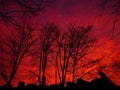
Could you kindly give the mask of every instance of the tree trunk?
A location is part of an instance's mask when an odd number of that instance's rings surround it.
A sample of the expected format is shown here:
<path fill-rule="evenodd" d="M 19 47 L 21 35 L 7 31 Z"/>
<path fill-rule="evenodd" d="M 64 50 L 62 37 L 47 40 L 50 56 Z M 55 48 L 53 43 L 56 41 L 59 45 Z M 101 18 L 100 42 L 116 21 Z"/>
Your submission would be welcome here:
<path fill-rule="evenodd" d="M 41 78 L 41 61 L 39 62 L 38 82 L 39 86 L 41 85 L 40 77 Z M 40 59 L 41 60 L 41 59 Z"/>
<path fill-rule="evenodd" d="M 42 86 L 44 87 L 46 83 L 46 79 L 45 76 L 42 76 Z"/>

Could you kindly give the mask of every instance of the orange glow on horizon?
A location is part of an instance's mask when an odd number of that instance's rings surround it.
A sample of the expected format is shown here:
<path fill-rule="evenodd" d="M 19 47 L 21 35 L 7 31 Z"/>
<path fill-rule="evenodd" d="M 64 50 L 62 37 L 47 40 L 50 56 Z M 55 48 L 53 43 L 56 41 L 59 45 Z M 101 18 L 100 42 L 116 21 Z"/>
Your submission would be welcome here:
<path fill-rule="evenodd" d="M 107 76 L 111 78 L 110 79 L 118 85 L 120 85 L 120 83 L 119 79 L 120 79 L 118 75 L 115 75 L 114 70 L 109 66 L 112 64 L 113 60 L 118 60 L 119 50 L 118 51 L 119 46 L 120 45 L 116 46 L 113 40 L 112 40 L 110 41 L 109 41 L 101 46 L 102 47 L 96 47 L 96 49 L 88 56 L 92 59 L 95 60 L 99 58 L 104 57 L 95 65 L 93 65 L 95 66 L 87 69 L 86 69 L 85 73 L 86 71 L 86 73 L 95 68 L 97 68 L 92 72 L 90 73 L 85 75 L 83 78 L 84 79 L 88 81 L 92 81 L 91 80 L 99 77 L 98 72 L 97 72 L 101 66 L 105 66 L 107 67 L 102 70 L 105 72 L 106 72 Z M 28 78 L 29 72 L 27 75 L 27 71 L 24 71 L 26 69 L 33 70 L 35 72 L 34 70 L 36 70 L 36 68 L 32 69 L 34 68 L 29 67 L 31 66 L 26 67 L 28 66 L 22 66 L 22 64 L 18 71 L 17 78 L 16 76 L 17 80 L 16 79 L 14 83 L 13 81 L 13 85 L 17 86 L 15 85 L 17 85 L 19 81 L 25 81 L 26 84 L 31 83 L 36 83 L 37 85 L 37 78 L 32 78 L 35 79 L 31 81 L 29 77 Z M 54 65 L 51 67 L 47 68 L 46 77 L 47 85 L 54 84 L 55 82 L 55 70 Z M 66 79 L 67 82 L 72 80 L 70 79 L 72 78 L 70 73 L 69 72 Z M 56 80 L 58 80 L 57 83 L 59 83 L 59 78 Z M 31 58 L 27 58 L 29 62 L 29 60 Z M 101 43 L 103 42 L 98 42 Z M 105 40 L 104 38 L 103 40 Z M 100 41 L 102 41 L 101 39 Z M 108 64 L 108 68 L 107 66 Z M 104 56 L 105 55 L 107 56 Z"/>

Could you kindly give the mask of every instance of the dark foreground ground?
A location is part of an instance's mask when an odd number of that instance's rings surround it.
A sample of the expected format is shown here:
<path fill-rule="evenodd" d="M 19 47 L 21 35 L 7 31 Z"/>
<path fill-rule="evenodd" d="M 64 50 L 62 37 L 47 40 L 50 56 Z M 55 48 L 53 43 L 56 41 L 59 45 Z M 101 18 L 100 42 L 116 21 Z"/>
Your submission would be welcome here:
<path fill-rule="evenodd" d="M 0 89 L 1 90 L 120 90 L 120 86 L 116 86 L 105 74 L 101 72 L 100 74 L 101 78 L 99 78 L 95 79 L 90 82 L 84 81 L 83 79 L 79 78 L 76 83 L 68 82 L 67 82 L 65 87 L 64 88 L 62 83 L 58 85 L 56 84 L 55 84 L 48 86 L 40 86 L 33 84 L 29 84 L 25 86 L 25 83 L 23 82 L 19 82 L 18 87 L 14 88 L 10 86 L 6 86 L 5 84 L 5 86 L 1 86 Z"/>

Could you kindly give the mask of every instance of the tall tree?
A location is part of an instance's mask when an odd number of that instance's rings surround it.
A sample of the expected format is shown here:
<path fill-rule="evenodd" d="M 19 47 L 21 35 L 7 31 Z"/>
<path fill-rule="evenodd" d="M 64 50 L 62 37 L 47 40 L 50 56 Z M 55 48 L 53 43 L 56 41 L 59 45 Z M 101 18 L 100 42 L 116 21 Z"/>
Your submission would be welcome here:
<path fill-rule="evenodd" d="M 72 68 L 72 82 L 74 82 L 76 78 L 77 74 L 76 74 L 79 70 L 81 59 L 82 59 L 87 55 L 90 50 L 90 47 L 94 44 L 95 38 L 93 37 L 95 35 L 91 34 L 94 35 L 92 36 L 90 35 L 92 30 L 92 26 L 88 26 L 87 28 L 80 26 L 74 25 L 76 24 L 71 24 L 69 27 L 68 31 L 70 35 L 70 37 L 71 43 L 70 43 L 72 47 L 71 47 L 73 50 L 71 57 L 71 62 L 72 66 L 71 70 Z"/>
<path fill-rule="evenodd" d="M 34 43 L 34 41 L 32 35 L 33 30 L 32 29 L 30 26 L 27 26 L 27 28 L 17 28 L 20 30 L 13 29 L 15 30 L 10 30 L 10 34 L 9 35 L 4 37 L 2 41 L 0 55 L 1 56 L 0 59 L 0 76 L 6 83 L 6 85 L 10 86 L 16 74 L 18 69 L 21 64 L 21 63 L 25 57 L 29 55 L 30 51 L 31 48 Z"/>
<path fill-rule="evenodd" d="M 90 47 L 94 40 L 92 39 L 94 38 L 90 38 L 89 33 L 91 32 L 92 28 L 93 27 L 89 26 L 87 28 L 79 26 L 77 26 L 74 24 L 70 24 L 68 28 L 64 33 L 64 31 L 57 35 L 56 40 L 57 43 L 56 48 L 57 48 L 56 55 L 56 67 L 58 71 L 58 75 L 62 86 L 63 88 L 66 81 L 66 77 L 68 72 L 69 67 L 71 67 L 70 63 L 71 65 L 72 63 L 72 67 L 70 71 L 72 71 L 73 82 L 74 82 L 77 68 L 78 68 L 79 63 L 78 63 L 83 56 L 84 58 L 84 56 L 87 52 L 88 48 Z"/>
<path fill-rule="evenodd" d="M 39 58 L 39 71 L 38 75 L 39 73 L 38 77 L 39 85 L 40 83 L 40 78 L 42 78 L 42 85 L 44 86 L 45 85 L 45 81 L 46 77 L 45 75 L 47 66 L 49 61 L 50 61 L 50 56 L 53 51 L 53 44 L 55 41 L 56 37 L 55 37 L 58 31 L 58 28 L 55 24 L 51 23 L 49 24 L 43 25 L 40 31 L 39 36 L 39 49 L 37 51 L 37 55 Z"/>
<path fill-rule="evenodd" d="M 62 88 L 63 87 L 64 87 L 65 82 L 68 69 L 69 61 L 72 53 L 72 49 L 71 49 L 69 40 L 70 40 L 68 37 L 68 36 L 67 32 L 64 32 L 64 31 L 58 35 L 57 36 L 56 43 L 57 41 L 56 49 L 57 47 L 56 56 L 56 66 L 59 78 L 59 79 L 61 83 L 60 82 Z"/>

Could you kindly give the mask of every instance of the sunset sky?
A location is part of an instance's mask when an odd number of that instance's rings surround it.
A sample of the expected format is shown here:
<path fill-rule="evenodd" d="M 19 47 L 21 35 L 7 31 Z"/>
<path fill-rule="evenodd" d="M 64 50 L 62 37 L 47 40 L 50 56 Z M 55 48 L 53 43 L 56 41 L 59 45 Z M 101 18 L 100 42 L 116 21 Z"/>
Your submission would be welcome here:
<path fill-rule="evenodd" d="M 84 25 L 93 25 L 95 30 L 96 30 L 96 32 L 103 36 L 107 36 L 104 34 L 108 34 L 108 36 L 111 32 L 113 24 L 112 25 L 113 20 L 112 17 L 114 16 L 110 15 L 107 15 L 105 14 L 100 17 L 101 13 L 100 15 L 100 8 L 99 10 L 100 2 L 102 0 L 50 0 L 53 1 L 49 8 L 47 8 L 43 14 L 42 12 L 39 16 L 39 19 L 40 23 L 53 22 L 57 23 L 64 27 L 65 26 L 72 22 L 79 23 L 77 24 Z M 117 30 L 116 31 L 118 34 L 118 26 L 119 26 L 117 23 L 116 28 Z M 110 20 L 108 19 L 111 18 Z"/>
<path fill-rule="evenodd" d="M 51 6 L 44 11 L 46 12 L 41 13 L 38 18 L 39 18 L 39 22 L 42 24 L 48 22 L 53 22 L 57 23 L 62 27 L 66 27 L 69 23 L 74 22 L 78 24 L 87 26 L 88 25 L 93 25 L 94 32 L 96 35 L 98 39 L 98 43 L 97 43 L 95 53 L 92 54 L 93 56 L 97 58 L 103 55 L 104 55 L 104 53 L 108 55 L 108 58 L 104 58 L 102 62 L 110 64 L 114 58 L 115 60 L 117 56 L 118 57 L 119 52 L 120 52 L 118 48 L 120 48 L 118 43 L 119 43 L 118 39 L 119 37 L 114 38 L 116 39 L 111 40 L 111 35 L 112 29 L 111 29 L 113 24 L 112 23 L 112 19 L 108 22 L 107 23 L 108 18 L 107 17 L 111 15 L 104 15 L 101 17 L 100 18 L 100 13 L 98 8 L 99 8 L 98 6 L 100 2 L 100 0 L 52 0 L 53 2 L 49 5 Z M 119 83 L 120 85 L 120 78 L 118 77 L 114 78 L 118 85 Z M 106 71 L 111 74 L 108 75 L 111 77 L 113 76 L 113 72 Z M 118 24 L 115 32 L 118 33 L 119 26 Z M 50 80 L 50 82 L 54 82 L 54 80 Z M 117 61 L 119 60 L 118 58 Z M 97 51 L 97 55 L 96 53 Z"/>
<path fill-rule="evenodd" d="M 59 25 L 63 28 L 68 27 L 66 26 L 70 23 L 76 23 L 78 24 L 87 26 L 88 25 L 93 25 L 93 33 L 97 38 L 97 40 L 95 44 L 94 51 L 88 56 L 93 58 L 94 59 L 100 58 L 100 57 L 105 55 L 105 59 L 104 57 L 95 67 L 104 66 L 104 65 L 109 66 L 103 70 L 103 71 L 107 73 L 108 77 L 109 77 L 118 85 L 120 85 L 120 76 L 119 78 L 120 73 L 119 71 L 119 75 L 116 75 L 114 71 L 110 66 L 111 66 L 114 61 L 116 62 L 120 62 L 120 54 L 119 56 L 120 50 L 120 39 L 119 41 L 120 36 L 116 36 L 120 31 L 120 25 L 119 27 L 120 22 L 117 23 L 116 26 L 114 34 L 114 36 L 112 36 L 112 28 L 113 22 L 112 18 L 108 22 L 108 17 L 112 17 L 109 15 L 104 15 L 100 17 L 100 13 L 98 9 L 99 2 L 102 0 L 51 0 L 52 2 L 49 7 L 48 7 L 36 17 L 37 16 L 33 17 L 37 20 L 38 25 L 43 24 L 50 22 L 53 22 L 58 24 Z M 16 77 L 14 80 L 13 85 L 15 85 L 20 81 L 26 81 L 26 83 L 31 83 L 32 81 L 32 80 L 30 81 L 29 77 L 26 76 L 30 73 L 27 73 L 26 69 L 33 69 L 33 72 L 35 68 L 30 68 L 30 64 L 29 66 L 28 63 L 26 68 L 26 63 L 32 58 L 28 57 L 25 61 L 23 61 L 21 66 L 19 67 L 18 72 L 16 75 Z M 52 77 L 51 78 L 47 78 L 47 84 L 51 84 L 55 83 L 54 76 L 54 67 L 50 67 L 47 73 L 48 77 Z M 90 78 L 86 76 L 85 80 L 87 80 Z M 5 27 L 4 27 L 2 28 L 2 24 L 0 26 L 2 29 L 5 29 Z M 72 80 L 70 78 L 70 77 L 68 77 L 68 81 Z M 98 73 L 94 72 L 92 72 L 96 75 Z M 119 18 L 118 21 L 120 20 Z M 34 83 L 36 83 L 35 81 Z M 24 78 L 21 78 L 22 77 Z"/>

